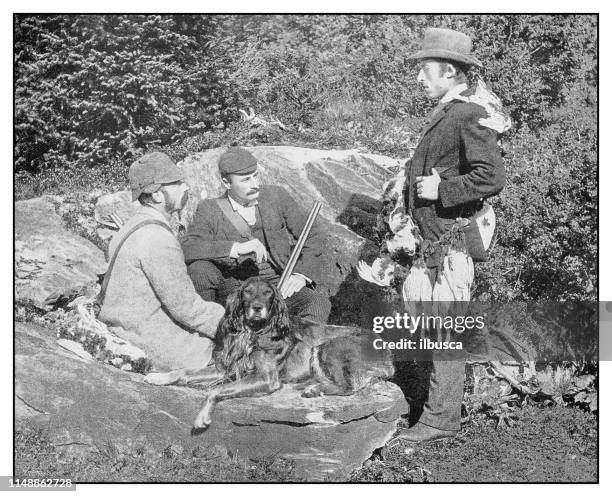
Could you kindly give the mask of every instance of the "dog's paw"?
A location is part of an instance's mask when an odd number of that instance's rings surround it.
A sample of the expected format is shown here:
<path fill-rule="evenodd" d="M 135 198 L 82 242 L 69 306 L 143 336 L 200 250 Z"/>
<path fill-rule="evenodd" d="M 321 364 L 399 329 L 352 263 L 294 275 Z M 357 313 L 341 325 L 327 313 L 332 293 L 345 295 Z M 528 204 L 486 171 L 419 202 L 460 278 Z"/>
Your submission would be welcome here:
<path fill-rule="evenodd" d="M 192 433 L 195 431 L 200 432 L 206 430 L 210 426 L 211 422 L 210 416 L 205 412 L 200 412 L 194 421 Z"/>
<path fill-rule="evenodd" d="M 170 378 L 167 373 L 149 373 L 144 377 L 144 381 L 147 383 L 160 386 L 165 385 L 169 385 L 175 382 L 177 379 Z"/>
<path fill-rule="evenodd" d="M 323 396 L 323 393 L 320 387 L 321 386 L 317 384 L 309 386 L 305 389 L 301 395 L 302 397 L 306 398 L 310 398 Z"/>

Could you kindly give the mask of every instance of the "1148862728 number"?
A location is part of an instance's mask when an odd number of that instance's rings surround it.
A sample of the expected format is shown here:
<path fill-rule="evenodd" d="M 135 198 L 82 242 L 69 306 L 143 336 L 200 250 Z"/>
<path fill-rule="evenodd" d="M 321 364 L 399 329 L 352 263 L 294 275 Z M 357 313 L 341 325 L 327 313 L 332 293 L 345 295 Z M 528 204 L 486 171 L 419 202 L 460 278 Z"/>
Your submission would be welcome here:
<path fill-rule="evenodd" d="M 9 488 L 17 488 L 24 487 L 28 488 L 47 487 L 72 487 L 72 481 L 69 479 L 59 479 L 55 478 L 41 479 L 29 479 L 25 478 L 21 479 L 18 478 L 14 479 L 11 478 L 9 481 Z"/>

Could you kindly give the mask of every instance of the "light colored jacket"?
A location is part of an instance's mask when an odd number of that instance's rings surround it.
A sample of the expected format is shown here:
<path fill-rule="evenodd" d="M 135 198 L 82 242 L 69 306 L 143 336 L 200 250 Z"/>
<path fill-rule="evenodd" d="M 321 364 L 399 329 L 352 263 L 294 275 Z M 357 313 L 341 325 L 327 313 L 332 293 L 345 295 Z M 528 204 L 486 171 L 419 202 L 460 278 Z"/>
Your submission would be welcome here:
<path fill-rule="evenodd" d="M 144 350 L 157 369 L 201 368 L 207 365 L 211 358 L 217 325 L 224 313 L 223 307 L 216 303 L 202 300 L 197 293 L 188 274 L 180 244 L 173 234 L 162 226 L 151 224 L 140 228 L 130 235 L 121 248 L 114 265 L 99 318 L 113 329 L 116 334 Z M 153 208 L 144 206 L 130 219 L 112 239 L 109 248 L 109 255 L 113 255 L 118 243 L 133 226 L 147 219 L 156 219 L 168 224 L 164 216 Z"/>

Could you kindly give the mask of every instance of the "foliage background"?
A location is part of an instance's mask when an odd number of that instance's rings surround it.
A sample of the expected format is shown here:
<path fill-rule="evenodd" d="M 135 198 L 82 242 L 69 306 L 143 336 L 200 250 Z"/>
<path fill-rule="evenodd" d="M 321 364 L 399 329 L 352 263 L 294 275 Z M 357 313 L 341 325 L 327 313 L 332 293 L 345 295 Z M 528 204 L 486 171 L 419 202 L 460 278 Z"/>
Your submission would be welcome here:
<path fill-rule="evenodd" d="M 493 201 L 500 224 L 491 259 L 477 270 L 477 292 L 481 300 L 557 299 L 596 299 L 597 273 L 598 16 L 591 15 L 345 15 L 341 16 L 131 15 L 21 15 L 14 22 L 14 73 L 15 91 L 14 184 L 17 199 L 95 189 L 107 191 L 124 189 L 128 164 L 150 148 L 161 148 L 178 160 L 192 152 L 229 144 L 284 144 L 359 149 L 407 158 L 431 104 L 416 87 L 414 70 L 405 57 L 417 49 L 425 26 L 456 28 L 472 36 L 476 55 L 485 63 L 484 78 L 503 101 L 515 124 L 503 141 L 508 186 Z M 253 129 L 241 121 L 239 109 L 250 109 L 268 121 L 278 120 L 284 125 Z"/>

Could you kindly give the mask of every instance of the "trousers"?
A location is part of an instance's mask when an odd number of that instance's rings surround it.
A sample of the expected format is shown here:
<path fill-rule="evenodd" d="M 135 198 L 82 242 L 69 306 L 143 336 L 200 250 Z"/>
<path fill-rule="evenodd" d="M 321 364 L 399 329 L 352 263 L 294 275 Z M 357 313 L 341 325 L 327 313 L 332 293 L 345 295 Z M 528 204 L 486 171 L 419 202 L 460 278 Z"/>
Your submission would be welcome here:
<path fill-rule="evenodd" d="M 461 408 L 464 392 L 466 351 L 447 349 L 420 352 L 417 364 L 410 367 L 404 366 L 404 373 L 399 375 L 412 380 L 412 385 L 425 384 L 427 388 L 408 388 L 407 400 L 411 406 L 410 423 L 418 421 L 424 424 L 441 430 L 458 431 L 461 426 Z M 446 259 L 442 271 L 430 268 L 430 279 L 433 289 L 432 301 L 441 302 L 446 311 L 438 311 L 445 315 L 458 316 L 466 312 L 473 280 L 473 263 L 469 256 L 454 256 L 451 263 Z M 452 330 L 451 337 L 452 342 L 463 335 Z"/>
<path fill-rule="evenodd" d="M 458 431 L 461 427 L 461 406 L 463 398 L 465 379 L 465 357 L 455 351 L 436 351 L 432 353 L 429 375 L 429 386 L 426 400 L 419 421 L 426 425 L 443 430 Z"/>
<path fill-rule="evenodd" d="M 224 306 L 228 297 L 250 276 L 243 274 L 234 274 L 222 271 L 211 261 L 198 260 L 191 263 L 188 267 L 188 273 L 194 284 L 196 291 L 204 300 L 214 301 Z M 331 303 L 329 297 L 323 292 L 305 286 L 300 291 L 293 294 L 285 300 L 289 313 L 294 316 L 322 323 L 327 322 L 331 309 Z"/>

